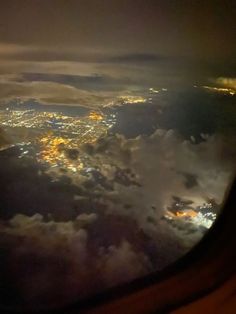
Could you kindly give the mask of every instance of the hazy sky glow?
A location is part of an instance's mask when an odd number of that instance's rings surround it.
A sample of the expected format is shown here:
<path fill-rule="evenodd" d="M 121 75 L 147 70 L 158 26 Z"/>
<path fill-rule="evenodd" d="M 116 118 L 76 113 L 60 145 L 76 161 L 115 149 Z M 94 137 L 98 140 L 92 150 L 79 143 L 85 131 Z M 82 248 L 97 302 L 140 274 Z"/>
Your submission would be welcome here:
<path fill-rule="evenodd" d="M 209 83 L 222 85 L 218 78 L 234 78 L 236 74 L 234 58 L 236 51 L 234 43 L 235 33 L 234 21 L 235 5 L 232 1 L 137 1 L 120 1 L 108 0 L 79 1 L 63 0 L 52 1 L 9 0 L 0 3 L 0 78 L 1 90 L 5 90 L 1 96 L 2 100 L 16 97 L 35 98 L 45 102 L 53 102 L 77 104 L 88 107 L 90 100 L 95 100 L 94 91 L 101 96 L 93 104 L 108 103 L 119 94 L 136 91 L 149 86 L 177 86 Z M 67 94 L 70 88 L 71 97 L 61 97 L 60 94 Z M 43 76 L 28 75 L 28 73 L 43 74 Z M 46 96 L 51 89 L 51 97 Z"/>

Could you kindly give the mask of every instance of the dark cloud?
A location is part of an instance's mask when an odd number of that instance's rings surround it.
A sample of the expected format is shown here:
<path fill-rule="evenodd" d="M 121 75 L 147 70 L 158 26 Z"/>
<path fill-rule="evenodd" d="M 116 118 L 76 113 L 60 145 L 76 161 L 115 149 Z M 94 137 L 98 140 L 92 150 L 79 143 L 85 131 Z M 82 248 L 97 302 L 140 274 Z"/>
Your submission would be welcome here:
<path fill-rule="evenodd" d="M 197 175 L 195 173 L 195 175 L 190 173 L 186 173 L 185 172 L 181 173 L 185 178 L 186 179 L 185 184 L 186 188 L 190 189 L 198 185 L 197 179 Z"/>
<path fill-rule="evenodd" d="M 7 146 L 9 146 L 11 143 L 11 141 L 9 137 L 6 132 L 2 129 L 0 129 L 0 150 Z"/>
<path fill-rule="evenodd" d="M 230 97 L 227 95 L 216 93 L 210 93 L 206 94 L 206 92 L 197 88 L 192 88 L 188 90 L 171 92 L 165 95 L 163 100 L 163 104 L 169 104 L 162 107 L 162 114 L 159 116 L 158 123 L 160 127 L 177 129 L 184 137 L 188 138 L 192 135 L 197 142 L 203 140 L 202 134 L 226 133 L 231 134 L 235 134 L 236 130 L 235 125 L 235 96 Z"/>
<path fill-rule="evenodd" d="M 33 216 L 15 215 L 1 231 L 1 238 L 0 242 L 2 255 L 0 276 L 1 282 L 8 291 L 12 291 L 10 299 L 3 290 L 0 298 L 2 304 L 9 306 L 26 306 L 32 308 L 42 308 L 49 306 L 59 306 L 69 302 L 73 302 L 115 285 L 130 281 L 149 272 L 152 264 L 144 253 L 148 239 L 132 220 L 119 218 L 115 216 L 101 217 L 91 214 L 78 216 L 76 221 L 71 221 L 58 223 L 52 220 L 44 222 L 40 213 Z M 104 238 L 104 227 L 113 229 L 109 237 Z M 12 262 L 8 265 L 5 261 L 10 258 Z M 58 285 L 63 288 L 58 290 Z M 8 233 L 7 238 L 4 232 Z M 83 228 L 81 223 L 83 220 Z"/>

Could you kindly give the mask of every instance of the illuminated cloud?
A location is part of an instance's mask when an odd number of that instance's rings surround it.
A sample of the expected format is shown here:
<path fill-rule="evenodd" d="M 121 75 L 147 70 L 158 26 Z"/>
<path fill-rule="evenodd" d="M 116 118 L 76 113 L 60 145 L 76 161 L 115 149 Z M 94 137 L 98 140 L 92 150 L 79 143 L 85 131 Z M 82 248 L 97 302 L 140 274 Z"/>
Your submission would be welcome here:
<path fill-rule="evenodd" d="M 26 101 L 32 99 L 36 100 L 43 104 L 72 105 L 84 107 L 93 108 L 100 107 L 112 101 L 115 97 L 114 93 L 89 92 L 85 90 L 78 89 L 70 85 L 63 84 L 51 82 L 42 82 L 38 81 L 26 82 L 7 81 L 3 82 L 0 82 L 0 88 L 1 86 L 0 94 L 1 102 L 6 103 L 12 100 L 19 99 L 22 101 Z"/>
<path fill-rule="evenodd" d="M 128 139 L 121 135 L 111 135 L 89 144 L 91 149 L 85 145 L 80 147 L 80 153 L 86 155 L 87 164 L 83 171 L 88 170 L 89 176 L 82 172 L 78 177 L 78 182 L 67 180 L 66 186 L 57 181 L 56 188 L 64 191 L 63 198 L 59 196 L 52 202 L 50 188 L 53 184 L 48 176 L 38 175 L 29 182 L 29 176 L 33 177 L 33 172 L 27 173 L 28 185 L 23 185 L 17 176 L 18 183 L 24 190 L 42 180 L 42 185 L 36 185 L 36 196 L 40 188 L 40 202 L 46 190 L 48 194 L 46 200 L 53 204 L 41 202 L 42 209 L 33 215 L 15 214 L 1 226 L 0 244 L 2 248 L 7 248 L 7 256 L 11 256 L 13 263 L 4 265 L 6 273 L 11 275 L 17 283 L 25 300 L 31 300 L 34 305 L 59 305 L 82 298 L 117 284 L 132 280 L 153 271 L 161 269 L 181 256 L 196 244 L 203 235 L 209 222 L 195 213 L 196 207 L 213 198 L 217 203 L 221 203 L 235 165 L 234 158 L 221 158 L 222 151 L 229 145 L 221 135 L 205 136 L 205 140 L 197 144 L 192 140 L 184 140 L 173 130 L 157 129 L 151 136 L 139 136 L 133 139 Z M 175 225 L 167 221 L 166 217 L 174 195 L 191 201 L 192 221 L 186 220 L 183 213 L 176 214 Z M 71 209 L 72 200 L 80 206 L 77 216 Z M 194 177 L 195 183 L 190 186 L 186 185 L 186 175 Z M 42 211 L 49 204 L 53 212 Z M 27 267 L 31 269 L 30 276 L 24 272 Z M 17 181 L 13 176 L 13 185 L 7 185 L 14 188 Z M 12 288 L 10 281 L 5 286 Z M 94 181 L 94 175 L 101 179 Z M 69 172 L 64 178 L 70 178 Z M 58 286 L 64 287 L 58 292 Z M 26 201 L 21 204 L 26 207 Z M 20 200 L 24 197 L 20 194 Z M 233 149 L 234 157 L 236 153 Z"/>
<path fill-rule="evenodd" d="M 48 221 L 46 222 L 40 214 L 36 214 L 30 217 L 18 214 L 8 221 L 7 226 L 2 226 L 1 231 L 1 247 L 7 247 L 8 253 L 14 257 L 10 265 L 4 265 L 5 269 L 13 275 L 15 288 L 19 285 L 23 306 L 25 300 L 30 300 L 31 306 L 39 308 L 44 306 L 53 305 L 59 306 L 68 302 L 72 302 L 76 300 L 120 283 L 132 280 L 149 272 L 150 264 L 148 257 L 143 252 L 139 252 L 128 240 L 120 240 L 119 243 L 106 246 L 97 246 L 97 237 L 101 237 L 100 231 L 96 229 L 96 223 L 97 215 L 93 213 L 89 214 L 81 214 L 74 221 L 62 222 Z M 90 234 L 91 228 L 96 232 L 97 236 L 93 239 Z M 6 285 L 10 289 L 14 288 L 9 281 Z M 118 219 L 113 217 L 113 225 L 117 224 Z M 30 268 L 30 274 L 25 271 L 26 267 Z M 138 234 L 138 230 L 135 230 L 130 233 Z M 59 285 L 62 289 L 57 289 Z"/>
<path fill-rule="evenodd" d="M 95 143 L 94 146 L 91 164 L 99 168 L 101 173 L 107 178 L 113 182 L 115 188 L 111 191 L 104 190 L 100 200 L 107 205 L 108 210 L 117 214 L 128 215 L 137 220 L 140 226 L 146 231 L 150 230 L 150 225 L 146 219 L 149 215 L 158 223 L 166 208 L 171 204 L 173 195 L 177 195 L 185 199 L 189 199 L 193 201 L 195 207 L 201 205 L 208 199 L 213 199 L 220 204 L 223 200 L 225 191 L 235 168 L 232 156 L 221 158 L 223 152 L 227 152 L 227 145 L 233 145 L 233 139 L 226 144 L 220 135 L 208 136 L 206 140 L 198 144 L 191 141 L 185 141 L 172 130 L 163 130 L 159 129 L 149 137 L 141 136 L 134 139 L 127 140 L 122 136 L 116 136 L 105 139 L 100 143 Z M 135 177 L 135 182 L 140 184 L 130 184 L 126 186 L 115 179 L 116 167 L 123 169 L 129 168 Z M 186 183 L 186 174 L 195 178 L 195 184 L 188 186 Z M 129 209 L 126 209 L 126 204 L 130 204 Z M 231 153 L 235 155 L 236 153 L 234 149 Z"/>
<path fill-rule="evenodd" d="M 215 80 L 217 84 L 226 88 L 233 89 L 236 91 L 236 78 L 218 77 L 220 78 L 218 78 Z"/>
<path fill-rule="evenodd" d="M 131 281 L 134 279 L 144 275 L 148 273 L 148 269 L 152 269 L 148 257 L 144 253 L 140 252 L 135 252 L 130 243 L 124 240 L 118 247 L 114 246 L 110 246 L 105 252 L 102 258 L 104 265 L 104 271 L 102 275 L 108 287 L 111 286 L 118 285 L 120 282 L 120 278 L 126 278 L 127 281 Z"/>

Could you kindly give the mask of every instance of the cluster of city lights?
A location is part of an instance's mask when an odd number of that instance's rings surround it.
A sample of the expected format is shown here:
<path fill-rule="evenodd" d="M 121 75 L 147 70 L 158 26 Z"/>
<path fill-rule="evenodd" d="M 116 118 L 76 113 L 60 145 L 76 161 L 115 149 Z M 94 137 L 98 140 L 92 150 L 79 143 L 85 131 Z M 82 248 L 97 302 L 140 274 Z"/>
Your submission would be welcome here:
<path fill-rule="evenodd" d="M 89 119 L 96 121 L 102 121 L 104 118 L 103 114 L 93 111 L 91 111 L 89 115 Z"/>
<path fill-rule="evenodd" d="M 119 99 L 120 99 L 122 103 L 127 104 L 132 104 L 143 103 L 147 102 L 147 99 L 141 96 L 120 96 Z"/>
<path fill-rule="evenodd" d="M 37 135 L 29 144 L 36 146 L 36 158 L 38 162 L 48 165 L 49 168 L 62 168 L 68 171 L 76 172 L 82 169 L 84 164 L 83 163 L 80 156 L 76 156 L 76 158 L 72 158 L 67 154 L 71 150 L 77 150 L 81 145 L 94 142 L 99 138 L 105 135 L 108 131 L 116 122 L 116 117 L 114 114 L 107 116 L 101 112 L 91 111 L 85 116 L 74 116 L 64 115 L 63 113 L 39 111 L 35 110 L 8 110 L 0 110 L 0 123 L 5 127 L 26 129 L 28 130 L 27 135 L 30 139 L 33 130 L 37 129 Z M 20 137 L 16 139 L 16 143 L 20 148 L 20 153 L 19 158 L 22 158 L 30 154 L 32 150 L 29 149 L 29 145 L 25 145 L 27 139 L 20 139 Z"/>
<path fill-rule="evenodd" d="M 40 151 L 37 155 L 37 160 L 40 162 L 45 162 L 52 167 L 60 167 L 75 172 L 81 170 L 83 167 L 83 162 L 78 157 L 74 160 L 69 158 L 66 154 L 66 150 L 71 149 L 77 149 L 76 142 L 71 139 L 59 136 L 56 136 L 51 132 L 39 139 Z"/>
<path fill-rule="evenodd" d="M 210 228 L 215 220 L 217 215 L 212 211 L 214 206 L 210 203 L 204 203 L 203 205 L 199 206 L 194 209 L 183 209 L 182 210 L 181 205 L 179 210 L 175 212 L 167 210 L 166 210 L 165 214 L 165 218 L 168 220 L 174 220 L 178 221 L 180 218 L 180 220 L 184 220 L 193 224 L 194 225 L 198 226 L 202 226 L 208 229 Z M 206 210 L 206 212 L 203 211 Z"/>

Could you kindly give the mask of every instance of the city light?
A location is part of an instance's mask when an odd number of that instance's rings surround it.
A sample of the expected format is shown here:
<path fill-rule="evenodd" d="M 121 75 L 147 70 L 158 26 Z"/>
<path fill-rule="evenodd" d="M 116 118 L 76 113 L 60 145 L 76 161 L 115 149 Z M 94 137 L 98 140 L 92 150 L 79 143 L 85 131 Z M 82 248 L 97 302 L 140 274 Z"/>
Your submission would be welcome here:
<path fill-rule="evenodd" d="M 215 209 L 212 203 L 203 203 L 199 206 L 197 206 L 193 209 L 185 209 L 183 208 L 183 204 L 178 203 L 177 205 L 178 209 L 177 211 L 171 211 L 167 209 L 165 211 L 165 216 L 164 214 L 165 219 L 169 220 L 170 221 L 176 221 L 178 224 L 178 221 L 186 221 L 186 223 L 190 223 L 194 225 L 195 226 L 200 226 L 204 227 L 208 229 L 211 227 L 214 222 L 216 218 L 216 214 L 214 212 Z"/>
<path fill-rule="evenodd" d="M 149 91 L 152 93 L 159 93 L 159 90 L 157 90 L 153 88 L 149 88 Z"/>
<path fill-rule="evenodd" d="M 147 102 L 147 99 L 143 97 L 139 96 L 121 96 L 120 99 L 124 104 L 129 104 L 127 103 L 132 104 L 143 103 Z"/>
<path fill-rule="evenodd" d="M 31 110 L 0 110 L 0 123 L 5 127 L 9 127 L 14 130 L 15 128 L 23 130 L 27 130 L 27 133 L 23 132 L 24 138 L 18 135 L 15 139 L 15 144 L 20 147 L 19 159 L 29 155 L 31 151 L 26 143 L 30 143 L 35 151 L 37 162 L 48 165 L 48 172 L 52 169 L 63 169 L 75 173 L 81 170 L 84 166 L 84 156 L 79 155 L 78 150 L 82 145 L 95 142 L 101 137 L 107 134 L 108 130 L 116 123 L 116 116 L 112 114 L 108 116 L 100 112 L 90 111 L 86 116 L 70 116 L 62 113 Z M 34 138 L 30 141 L 28 141 L 29 138 Z"/>
<path fill-rule="evenodd" d="M 197 212 L 193 210 L 186 210 L 184 211 L 177 211 L 176 214 L 177 217 L 187 217 L 192 218 L 197 216 Z"/>
<path fill-rule="evenodd" d="M 91 113 L 90 111 L 89 117 L 90 119 L 95 121 L 99 121 L 103 120 L 104 116 L 102 114 L 92 111 Z"/>

